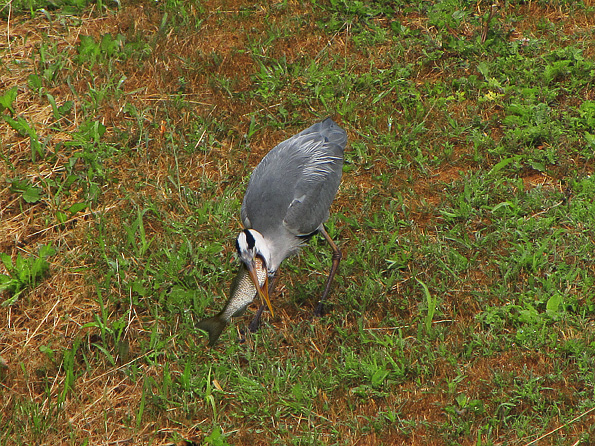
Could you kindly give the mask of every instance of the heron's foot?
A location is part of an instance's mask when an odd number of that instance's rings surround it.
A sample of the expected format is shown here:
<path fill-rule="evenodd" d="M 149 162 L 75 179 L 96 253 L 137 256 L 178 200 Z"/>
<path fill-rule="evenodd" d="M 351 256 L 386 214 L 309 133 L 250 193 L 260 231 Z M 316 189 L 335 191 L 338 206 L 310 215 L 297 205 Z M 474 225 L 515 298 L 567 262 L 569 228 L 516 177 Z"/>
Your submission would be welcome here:
<path fill-rule="evenodd" d="M 260 322 L 262 314 L 266 306 L 267 305 L 261 305 L 257 311 L 257 312 L 248 327 L 250 332 L 253 333 L 257 332 L 260 327 Z"/>
<path fill-rule="evenodd" d="M 248 327 L 250 332 L 253 333 L 257 332 L 260 327 L 260 318 L 258 318 L 254 317 L 250 323 Z"/>
<path fill-rule="evenodd" d="M 240 337 L 238 339 L 238 343 L 240 344 L 244 344 L 246 341 L 246 334 L 244 330 L 240 329 L 239 331 L 240 333 Z"/>
<path fill-rule="evenodd" d="M 314 311 L 314 317 L 322 317 L 328 313 L 325 310 L 324 302 L 323 301 L 319 301 Z"/>

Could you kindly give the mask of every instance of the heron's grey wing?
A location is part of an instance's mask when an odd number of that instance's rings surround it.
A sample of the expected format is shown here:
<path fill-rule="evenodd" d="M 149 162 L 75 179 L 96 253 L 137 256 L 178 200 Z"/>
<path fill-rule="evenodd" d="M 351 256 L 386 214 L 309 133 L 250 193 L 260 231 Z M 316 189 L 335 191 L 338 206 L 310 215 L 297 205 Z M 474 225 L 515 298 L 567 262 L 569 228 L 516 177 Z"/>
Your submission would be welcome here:
<path fill-rule="evenodd" d="M 315 231 L 328 218 L 328 209 L 337 191 L 341 175 L 344 149 L 346 142 L 346 133 L 331 120 L 327 119 L 308 128 L 289 139 L 280 143 L 267 154 L 252 173 L 241 208 L 241 218 L 245 228 L 254 228 L 263 233 L 269 231 L 277 231 L 282 224 L 295 235 L 306 235 Z"/>
<path fill-rule="evenodd" d="M 296 160 L 291 149 L 290 139 L 281 143 L 274 148 L 265 156 L 252 173 L 244 197 L 241 209 L 241 218 L 245 228 L 253 228 L 264 234 L 275 232 L 281 228 L 287 209 L 293 198 L 295 186 L 300 178 L 300 159 Z"/>
<path fill-rule="evenodd" d="M 334 126 L 335 138 L 331 139 L 321 131 L 319 138 L 307 140 L 301 144 L 299 150 L 302 155 L 306 157 L 301 177 L 295 185 L 293 199 L 289 205 L 283 223 L 288 230 L 297 235 L 308 235 L 316 231 L 327 219 L 329 215 L 329 209 L 335 197 L 341 180 L 344 148 L 346 143 L 346 133 L 331 121 Z"/>

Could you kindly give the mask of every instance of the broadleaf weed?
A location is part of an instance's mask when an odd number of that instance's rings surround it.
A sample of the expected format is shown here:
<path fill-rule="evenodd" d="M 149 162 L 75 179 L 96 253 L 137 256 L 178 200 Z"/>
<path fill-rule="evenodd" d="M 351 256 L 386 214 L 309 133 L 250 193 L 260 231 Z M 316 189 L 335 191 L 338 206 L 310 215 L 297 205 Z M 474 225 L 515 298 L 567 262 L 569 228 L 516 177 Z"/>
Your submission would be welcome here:
<path fill-rule="evenodd" d="M 10 297 L 2 302 L 2 306 L 6 306 L 14 304 L 22 293 L 28 288 L 34 288 L 37 284 L 48 272 L 50 264 L 47 259 L 55 254 L 56 250 L 50 245 L 42 245 L 39 250 L 38 254 L 34 256 L 24 256 L 18 253 L 14 263 L 10 256 L 4 253 L 0 253 L 0 257 L 8 273 L 9 274 L 0 274 L 0 292 L 7 292 Z"/>

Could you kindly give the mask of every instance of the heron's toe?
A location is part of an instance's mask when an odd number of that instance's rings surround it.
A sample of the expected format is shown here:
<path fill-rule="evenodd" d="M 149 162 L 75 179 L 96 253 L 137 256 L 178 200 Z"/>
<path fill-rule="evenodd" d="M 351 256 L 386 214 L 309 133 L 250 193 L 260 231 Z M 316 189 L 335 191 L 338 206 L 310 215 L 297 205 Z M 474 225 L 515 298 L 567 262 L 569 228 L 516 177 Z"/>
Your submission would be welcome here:
<path fill-rule="evenodd" d="M 326 313 L 324 303 L 321 301 L 319 301 L 314 311 L 314 317 L 323 317 Z"/>

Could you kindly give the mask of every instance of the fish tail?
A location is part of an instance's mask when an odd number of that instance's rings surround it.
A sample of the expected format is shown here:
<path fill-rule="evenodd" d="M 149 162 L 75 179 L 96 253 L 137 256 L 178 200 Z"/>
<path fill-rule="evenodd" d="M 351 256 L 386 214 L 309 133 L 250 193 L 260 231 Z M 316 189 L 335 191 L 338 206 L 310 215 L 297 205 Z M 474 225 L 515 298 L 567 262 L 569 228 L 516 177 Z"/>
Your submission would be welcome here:
<path fill-rule="evenodd" d="M 213 346 L 216 342 L 223 331 L 227 325 L 227 323 L 220 315 L 216 315 L 218 316 L 211 317 L 198 322 L 197 328 L 203 330 L 207 332 L 209 336 L 209 341 L 208 345 Z"/>

